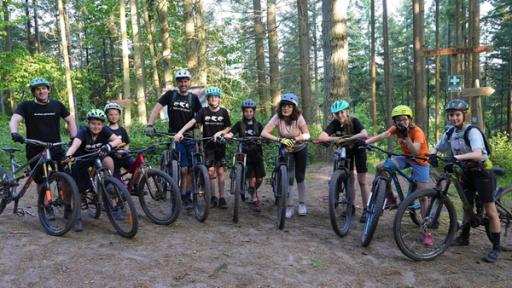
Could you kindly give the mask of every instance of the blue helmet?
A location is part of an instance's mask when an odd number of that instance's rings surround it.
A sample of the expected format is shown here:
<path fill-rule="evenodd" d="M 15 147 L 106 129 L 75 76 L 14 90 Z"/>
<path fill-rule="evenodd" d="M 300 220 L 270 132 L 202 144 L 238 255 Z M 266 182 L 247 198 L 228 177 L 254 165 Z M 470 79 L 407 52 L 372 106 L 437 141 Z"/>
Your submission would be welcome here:
<path fill-rule="evenodd" d="M 339 101 L 335 101 L 331 106 L 331 111 L 332 113 L 336 113 L 338 112 L 349 108 L 349 104 L 347 101 L 341 100 L 337 100 Z"/>
<path fill-rule="evenodd" d="M 469 108 L 469 106 L 467 102 L 465 100 L 461 99 L 452 99 L 446 104 L 445 109 L 446 112 L 450 111 L 454 111 L 454 110 L 466 112 Z"/>
<path fill-rule="evenodd" d="M 206 97 L 213 96 L 222 97 L 222 95 L 221 90 L 217 87 L 210 87 L 206 89 Z"/>
<path fill-rule="evenodd" d="M 251 108 L 256 109 L 256 105 L 257 105 L 255 101 L 248 99 L 250 100 L 246 100 L 242 102 L 241 106 L 242 110 L 245 108 Z"/>
<path fill-rule="evenodd" d="M 286 93 L 281 96 L 280 104 L 286 102 L 288 102 L 296 106 L 298 106 L 299 101 L 297 96 L 295 94 L 291 93 Z"/>

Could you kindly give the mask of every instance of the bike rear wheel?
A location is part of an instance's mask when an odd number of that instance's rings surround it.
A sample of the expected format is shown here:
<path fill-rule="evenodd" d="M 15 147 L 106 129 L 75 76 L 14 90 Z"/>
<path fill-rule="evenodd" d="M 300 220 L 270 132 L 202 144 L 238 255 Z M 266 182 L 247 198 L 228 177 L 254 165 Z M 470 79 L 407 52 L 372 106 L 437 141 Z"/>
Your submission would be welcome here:
<path fill-rule="evenodd" d="M 0 213 L 1 215 L 8 203 L 8 198 L 11 196 L 9 195 L 10 191 L 9 186 L 4 184 L 4 180 L 8 180 L 10 178 L 9 177 L 7 173 L 4 169 L 0 167 Z"/>
<path fill-rule="evenodd" d="M 147 170 L 143 175 L 138 185 L 138 192 L 140 205 L 148 218 L 156 224 L 163 225 L 168 225 L 174 222 L 179 216 L 181 209 L 181 199 L 179 189 L 174 180 L 167 174 L 157 169 L 152 169 Z"/>
<path fill-rule="evenodd" d="M 274 192 L 276 199 L 276 225 L 278 229 L 284 229 L 285 223 L 285 217 L 287 205 L 286 206 L 288 195 L 288 173 L 286 165 L 280 165 L 274 180 Z"/>
<path fill-rule="evenodd" d="M 501 188 L 499 192 L 498 197 L 496 200 L 496 205 L 500 219 L 501 227 L 500 245 L 503 251 L 512 251 L 512 185 L 505 188 Z"/>
<path fill-rule="evenodd" d="M 397 245 L 404 255 L 415 261 L 426 260 L 431 260 L 442 254 L 449 246 L 457 230 L 457 225 L 456 211 L 454 206 L 450 199 L 433 189 L 418 190 L 413 194 L 409 195 L 400 205 L 395 216 L 393 230 L 395 241 Z M 410 206 L 424 197 L 427 197 L 428 205 L 426 210 L 425 217 L 419 217 L 420 224 L 419 226 L 410 219 L 409 212 Z M 430 244 L 423 237 L 431 237 L 432 240 Z"/>
<path fill-rule="evenodd" d="M 138 230 L 138 217 L 134 203 L 125 185 L 118 179 L 107 174 L 103 179 L 102 187 L 101 188 L 103 193 L 102 198 L 104 207 L 109 219 L 117 233 L 122 236 L 127 238 L 131 238 L 135 236 Z"/>
<path fill-rule="evenodd" d="M 193 193 L 192 197 L 193 199 L 194 213 L 196 220 L 200 222 L 204 222 L 208 217 L 211 198 L 211 192 L 210 181 L 207 168 L 203 165 L 197 165 L 194 170 Z"/>
<path fill-rule="evenodd" d="M 80 206 L 80 197 L 76 183 L 71 176 L 63 172 L 53 172 L 48 179 L 48 186 L 42 185 L 38 195 L 38 213 L 40 222 L 47 234 L 54 236 L 62 236 L 72 228 L 79 212 Z"/>
<path fill-rule="evenodd" d="M 363 247 L 367 247 L 370 243 L 372 239 L 376 229 L 379 219 L 383 212 L 384 204 L 387 192 L 388 180 L 381 176 L 377 176 L 378 178 L 374 181 L 367 209 L 367 220 L 364 226 L 362 236 L 361 242 Z"/>
<path fill-rule="evenodd" d="M 353 210 L 350 189 L 349 191 L 348 175 L 342 170 L 335 170 L 332 175 L 329 184 L 329 212 L 331 224 L 334 231 L 338 236 L 342 237 L 348 234 L 350 228 Z"/>
<path fill-rule="evenodd" d="M 239 219 L 239 213 L 240 205 L 241 193 L 243 193 L 242 188 L 242 181 L 243 168 L 241 164 L 236 164 L 234 168 L 234 172 L 233 176 L 231 180 L 232 193 L 234 194 L 233 215 L 233 221 L 234 223 L 238 223 Z"/>

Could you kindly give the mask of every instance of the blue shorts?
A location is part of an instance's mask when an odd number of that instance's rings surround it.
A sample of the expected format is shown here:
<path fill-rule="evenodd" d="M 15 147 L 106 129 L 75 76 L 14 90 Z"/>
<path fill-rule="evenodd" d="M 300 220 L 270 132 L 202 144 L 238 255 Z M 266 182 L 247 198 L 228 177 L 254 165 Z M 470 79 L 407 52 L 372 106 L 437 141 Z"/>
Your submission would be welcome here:
<path fill-rule="evenodd" d="M 420 165 L 410 160 L 403 156 L 395 156 L 391 158 L 397 165 L 398 163 L 398 168 L 401 170 L 410 167 L 412 167 L 412 179 L 417 183 L 429 183 L 430 167 L 429 165 Z"/>
<path fill-rule="evenodd" d="M 195 146 L 196 142 L 193 140 L 186 140 L 179 143 L 176 143 L 176 148 L 175 152 L 177 152 L 173 157 L 175 159 L 179 159 L 180 160 L 180 166 L 183 167 L 192 167 L 192 155 L 195 151 Z M 179 158 L 178 158 L 178 154 L 179 152 Z"/>

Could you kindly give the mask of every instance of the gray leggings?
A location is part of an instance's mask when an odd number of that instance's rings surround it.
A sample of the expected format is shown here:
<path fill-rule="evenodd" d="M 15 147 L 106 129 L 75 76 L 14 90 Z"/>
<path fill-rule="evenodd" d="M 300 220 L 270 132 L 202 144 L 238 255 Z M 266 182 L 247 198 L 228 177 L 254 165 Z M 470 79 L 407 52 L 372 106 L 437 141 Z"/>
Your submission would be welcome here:
<path fill-rule="evenodd" d="M 294 179 L 295 176 L 297 183 L 297 187 L 299 199 L 299 203 L 305 203 L 305 192 L 306 188 L 305 181 L 305 172 L 307 164 L 307 147 L 297 152 L 291 152 L 287 153 L 289 161 L 288 162 L 289 186 L 288 201 L 288 205 L 292 207 L 292 191 Z"/>

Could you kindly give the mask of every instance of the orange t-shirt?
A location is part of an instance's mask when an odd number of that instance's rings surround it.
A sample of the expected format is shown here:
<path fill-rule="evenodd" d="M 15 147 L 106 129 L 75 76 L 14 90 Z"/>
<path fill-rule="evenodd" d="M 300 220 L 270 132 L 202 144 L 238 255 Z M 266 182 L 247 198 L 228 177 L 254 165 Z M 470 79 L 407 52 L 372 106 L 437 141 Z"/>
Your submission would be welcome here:
<path fill-rule="evenodd" d="M 417 126 L 413 126 L 415 127 L 409 129 L 409 137 L 413 143 L 420 143 L 420 151 L 417 156 L 426 158 L 426 156 L 429 150 L 426 138 L 424 132 Z M 389 133 L 398 137 L 399 138 L 404 138 L 398 134 L 397 129 L 395 125 L 393 125 L 386 131 Z M 400 147 L 403 154 L 409 155 L 413 155 L 405 144 L 400 143 Z M 428 162 L 425 160 L 418 159 L 414 160 L 417 164 L 424 165 L 428 165 Z"/>

